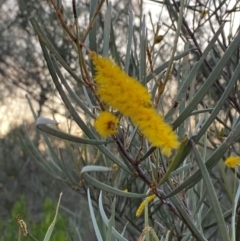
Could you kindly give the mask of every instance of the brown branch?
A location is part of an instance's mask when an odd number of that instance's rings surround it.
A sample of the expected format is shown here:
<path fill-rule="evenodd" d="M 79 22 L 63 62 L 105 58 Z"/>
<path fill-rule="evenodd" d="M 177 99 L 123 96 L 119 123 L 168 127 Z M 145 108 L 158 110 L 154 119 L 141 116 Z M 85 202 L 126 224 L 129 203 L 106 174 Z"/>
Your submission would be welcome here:
<path fill-rule="evenodd" d="M 97 8 L 93 16 L 93 17 L 90 22 L 87 29 L 85 34 L 83 38 L 82 39 L 82 43 L 84 43 L 87 37 L 87 36 L 92 28 L 96 19 L 96 18 L 98 15 L 102 6 L 105 1 L 106 0 L 101 0 L 101 2 L 99 3 Z"/>
<path fill-rule="evenodd" d="M 83 47 L 88 51 L 86 52 L 91 53 L 91 51 L 84 43 L 84 41 L 80 42 L 79 42 L 77 37 L 74 36 L 74 35 L 64 20 L 63 16 L 63 12 L 61 8 L 60 10 L 55 3 L 54 0 L 48 0 L 49 2 L 53 7 L 56 13 L 56 15 L 62 27 L 66 32 L 70 38 L 76 45 L 78 49 Z M 86 64 L 82 55 L 81 51 L 78 51 L 79 55 L 80 63 L 80 69 L 85 85 L 89 87 L 90 88 L 98 103 L 102 110 L 104 110 L 105 109 L 99 98 L 97 94 L 96 95 L 95 87 L 94 83 L 91 82 L 91 78 L 88 71 Z M 77 21 L 77 14 L 76 10 L 75 1 L 73 0 L 73 11 L 75 20 L 75 24 Z M 105 0 L 102 0 L 97 9 L 94 15 L 94 16 L 99 13 L 100 8 L 102 5 L 104 1 Z M 92 24 L 94 23 L 93 19 L 91 20 Z M 96 18 L 95 16 L 94 20 Z M 76 27 L 78 26 L 77 24 Z"/>

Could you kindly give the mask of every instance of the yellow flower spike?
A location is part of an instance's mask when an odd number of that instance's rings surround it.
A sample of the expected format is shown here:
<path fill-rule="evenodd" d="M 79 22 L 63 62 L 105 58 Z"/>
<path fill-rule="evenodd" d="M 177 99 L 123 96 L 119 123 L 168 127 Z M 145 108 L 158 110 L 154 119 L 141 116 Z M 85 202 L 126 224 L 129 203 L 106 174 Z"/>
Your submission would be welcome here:
<path fill-rule="evenodd" d="M 116 116 L 106 111 L 103 112 L 102 111 L 95 121 L 94 125 L 97 131 L 101 136 L 106 137 L 110 135 L 112 135 L 116 134 L 118 125 L 118 121 L 119 122 Z"/>
<path fill-rule="evenodd" d="M 147 138 L 153 146 L 160 147 L 163 154 L 169 156 L 171 153 L 172 149 L 175 149 L 179 146 L 178 137 L 174 132 L 169 124 L 166 123 L 161 115 L 160 116 L 153 107 L 151 100 L 151 95 L 145 87 L 140 82 L 133 78 L 128 76 L 124 71 L 111 60 L 108 58 L 98 56 L 94 51 L 90 55 L 96 69 L 96 75 L 94 79 L 97 84 L 97 92 L 99 95 L 101 100 L 107 104 L 120 111 L 123 115 L 131 118 L 134 124 L 138 126 L 140 130 Z"/>
<path fill-rule="evenodd" d="M 238 165 L 240 165 L 240 156 L 231 156 L 227 158 L 225 162 L 225 165 L 229 167 L 229 168 L 233 168 L 237 166 Z"/>
<path fill-rule="evenodd" d="M 97 55 L 96 53 L 92 52 L 90 56 L 96 68 L 96 75 L 94 79 L 98 86 L 98 93 L 103 101 L 117 109 L 125 115 L 125 110 L 131 103 L 135 103 L 138 105 L 147 106 L 151 107 L 152 105 L 151 100 L 151 96 L 146 88 L 140 83 L 135 79 L 129 76 L 124 72 L 122 71 L 120 67 L 116 65 L 113 61 L 108 58 L 104 58 Z"/>
<path fill-rule="evenodd" d="M 156 197 L 156 195 L 154 194 L 149 196 L 148 196 L 139 206 L 136 212 L 135 216 L 138 217 L 142 214 L 146 205 L 146 200 L 147 198 L 148 203 L 149 203 L 155 199 Z"/>
<path fill-rule="evenodd" d="M 161 147 L 161 149 L 162 153 L 168 156 L 171 154 L 171 149 L 175 149 L 179 146 L 178 137 L 173 131 L 170 125 L 164 122 L 163 118 L 157 113 L 155 109 L 152 109 L 144 108 L 140 110 L 139 109 L 138 114 L 137 114 L 132 118 L 133 122 L 138 125 L 141 131 L 148 139 L 154 146 Z"/>

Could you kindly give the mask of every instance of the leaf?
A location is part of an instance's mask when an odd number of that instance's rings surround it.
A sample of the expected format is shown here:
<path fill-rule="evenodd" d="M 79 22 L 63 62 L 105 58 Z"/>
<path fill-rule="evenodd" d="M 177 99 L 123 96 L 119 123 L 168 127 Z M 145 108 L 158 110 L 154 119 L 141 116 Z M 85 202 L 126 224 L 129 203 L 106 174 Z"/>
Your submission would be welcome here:
<path fill-rule="evenodd" d="M 238 240 L 239 240 L 239 238 L 238 236 L 236 240 L 236 235 L 239 235 L 239 231 L 237 231 L 236 220 L 236 215 L 237 207 L 239 202 L 240 192 L 240 183 L 238 180 L 238 188 L 234 199 L 232 211 L 231 224 L 232 239 L 233 241 Z M 239 215 L 237 215 L 238 217 L 237 225 L 239 226 Z"/>
<path fill-rule="evenodd" d="M 186 134 L 183 138 L 183 140 L 180 145 L 176 155 L 174 158 L 174 159 L 167 171 L 163 177 L 160 181 L 158 185 L 159 186 L 160 186 L 165 183 L 165 182 L 174 170 L 181 165 L 182 161 L 183 161 L 182 156 L 183 153 L 186 147 L 187 143 L 189 140 Z"/>
<path fill-rule="evenodd" d="M 56 210 L 55 216 L 53 221 L 49 227 L 43 241 L 49 241 L 51 237 L 56 221 L 60 205 L 61 197 L 62 197 L 62 193 L 60 193 L 60 194 Z"/>
<path fill-rule="evenodd" d="M 38 36 L 40 42 L 44 43 L 45 46 L 53 53 L 56 58 L 61 64 L 75 80 L 79 83 L 80 83 L 84 84 L 81 78 L 76 75 L 76 74 L 64 60 L 59 53 L 54 47 L 51 42 L 46 36 L 42 30 L 38 23 L 34 17 L 30 17 L 29 19 L 34 29 Z"/>
<path fill-rule="evenodd" d="M 102 196 L 102 192 L 101 190 L 99 197 L 99 210 L 102 218 L 106 226 L 110 225 L 109 224 L 109 221 L 106 215 L 103 207 Z M 113 226 L 112 229 L 112 234 L 120 241 L 129 241 L 123 237 Z"/>
<path fill-rule="evenodd" d="M 92 177 L 88 174 L 87 173 L 83 173 L 83 178 L 90 184 L 99 189 L 115 195 L 131 198 L 142 198 L 148 196 L 145 194 L 140 194 L 128 192 L 125 192 L 118 189 L 112 187 L 103 183 Z"/>
<path fill-rule="evenodd" d="M 98 241 L 103 241 L 100 231 L 98 227 L 97 221 L 95 216 L 92 204 L 92 202 L 89 189 L 87 191 L 88 203 L 91 217 L 94 229 L 94 231 L 96 235 Z"/>
<path fill-rule="evenodd" d="M 81 174 L 89 172 L 108 172 L 113 170 L 113 169 L 109 167 L 97 166 L 91 165 L 93 166 L 84 166 L 81 171 Z"/>
<path fill-rule="evenodd" d="M 99 140 L 87 139 L 75 136 L 61 131 L 55 128 L 54 128 L 41 124 L 42 125 L 37 125 L 38 129 L 52 135 L 61 138 L 59 139 L 64 139 L 70 141 L 83 144 L 96 145 L 100 145 L 107 144 L 113 142 L 112 140 Z"/>
<path fill-rule="evenodd" d="M 56 125 L 59 123 L 56 121 L 48 118 L 42 117 L 38 117 L 36 121 L 36 126 L 43 125 L 49 125 L 47 124 Z"/>
<path fill-rule="evenodd" d="M 128 27 L 127 46 L 126 50 L 125 63 L 124 70 L 127 74 L 129 70 L 130 59 L 131 57 L 131 50 L 133 34 L 133 16 L 131 4 L 130 3 L 128 7 L 129 15 Z"/>
<path fill-rule="evenodd" d="M 112 239 L 112 233 L 114 225 L 115 219 L 115 210 L 116 202 L 116 198 L 114 198 L 111 206 L 111 216 L 107 226 L 107 230 L 106 241 L 111 241 Z"/>
<path fill-rule="evenodd" d="M 193 151 L 195 155 L 201 173 L 205 184 L 206 189 L 208 193 L 208 198 L 210 199 L 215 215 L 218 225 L 218 229 L 220 233 L 222 240 L 226 241 L 229 240 L 229 236 L 228 233 L 220 205 L 219 201 L 218 200 L 216 192 L 213 185 L 212 181 L 204 162 L 203 161 L 198 150 L 197 149 L 194 142 L 192 140 L 191 142 L 193 147 Z"/>
<path fill-rule="evenodd" d="M 103 42 L 103 48 L 102 55 L 104 56 L 108 56 L 109 44 L 110 35 L 111 27 L 111 17 L 112 5 L 110 1 L 109 1 L 106 12 L 104 21 L 104 25 Z"/>
<path fill-rule="evenodd" d="M 233 53 L 238 49 L 240 40 L 240 31 L 237 36 L 235 38 L 231 43 L 226 51 L 221 58 L 204 83 L 195 95 L 190 103 L 179 116 L 174 122 L 173 125 L 174 129 L 175 129 L 184 122 L 185 119 L 187 118 L 200 102 L 209 90 L 210 88 L 215 82 L 219 75 L 223 70 L 223 69 L 228 62 L 231 58 Z"/>
<path fill-rule="evenodd" d="M 229 147 L 230 146 L 237 140 L 240 134 L 240 121 L 234 128 L 231 132 L 228 137 L 222 144 L 222 145 L 217 148 L 214 153 L 210 156 L 206 162 L 206 166 L 208 170 L 211 170 L 218 162 Z M 239 63 L 229 83 L 219 101 L 212 114 L 209 119 L 210 119 L 217 114 L 219 110 L 219 106 L 222 106 L 227 97 L 231 90 L 240 73 L 240 63 Z M 200 171 L 198 170 L 190 177 L 173 191 L 166 196 L 169 197 L 179 192 L 185 188 L 189 189 L 190 188 L 195 185 L 198 181 L 200 181 L 202 177 Z M 182 158 L 185 158 L 191 149 L 191 147 L 188 142 L 186 147 L 182 156 Z M 198 140 L 199 140 L 204 133 L 201 129 L 197 136 L 191 138 L 193 139 L 196 144 Z M 207 120 L 203 126 L 202 128 L 205 128 L 210 125 L 209 120 Z M 240 38 L 240 33 L 239 35 L 239 40 Z"/>

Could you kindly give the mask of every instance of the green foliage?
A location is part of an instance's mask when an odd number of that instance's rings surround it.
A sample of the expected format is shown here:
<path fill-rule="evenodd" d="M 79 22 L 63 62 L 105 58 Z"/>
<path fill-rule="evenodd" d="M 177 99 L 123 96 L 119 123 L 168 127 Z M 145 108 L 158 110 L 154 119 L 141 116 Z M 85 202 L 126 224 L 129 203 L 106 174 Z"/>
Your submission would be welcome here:
<path fill-rule="evenodd" d="M 62 133 L 54 126 L 58 123 L 48 118 L 38 118 L 29 98 L 28 101 L 45 144 L 48 157 L 42 155 L 27 135 L 23 142 L 38 163 L 52 176 L 61 180 L 78 192 L 82 192 L 86 195 L 94 230 L 97 240 L 110 240 L 114 238 L 125 241 L 134 239 L 159 240 L 213 240 L 234 241 L 239 239 L 235 224 L 238 220 L 236 199 L 240 196 L 239 175 L 237 168 L 233 173 L 225 167 L 223 163 L 230 149 L 236 155 L 240 154 L 238 142 L 240 133 L 239 104 L 233 95 L 240 96 L 239 89 L 240 64 L 238 60 L 240 32 L 236 32 L 227 45 L 223 36 L 224 26 L 223 22 L 213 22 L 218 26 L 207 37 L 207 44 L 199 33 L 213 27 L 212 16 L 217 15 L 217 9 L 209 17 L 208 21 L 201 23 L 204 16 L 200 14 L 199 19 L 196 18 L 196 10 L 181 0 L 180 5 L 166 1 L 157 4 L 170 16 L 168 24 L 163 24 L 171 34 L 168 39 L 164 36 L 161 41 L 150 41 L 149 31 L 156 40 L 160 30 L 159 24 L 153 23 L 150 15 L 151 27 L 147 30 L 146 19 L 143 15 L 143 6 L 140 5 L 139 27 L 134 24 L 131 5 L 125 19 L 129 19 L 128 26 L 122 31 L 115 26 L 111 2 L 103 1 L 97 2 L 93 0 L 89 6 L 89 22 L 85 30 L 79 26 L 75 0 L 73 3 L 74 25 L 68 25 L 61 3 L 49 0 L 50 5 L 55 12 L 60 24 L 78 57 L 79 71 L 74 71 L 63 57 L 53 41 L 46 35 L 47 28 L 34 18 L 29 18 L 36 33 L 53 82 L 65 106 L 71 117 L 71 127 L 74 125 L 78 128 L 68 128 L 68 133 Z M 166 122 L 171 124 L 181 143 L 180 147 L 169 155 L 150 143 L 147 136 L 143 136 L 144 128 L 152 127 L 151 119 L 141 113 L 150 108 L 155 108 L 157 112 L 163 113 Z M 131 103 L 135 89 L 129 94 L 129 84 L 131 80 L 125 82 L 126 76 L 106 59 L 94 60 L 95 70 L 92 64 L 93 55 L 91 51 L 95 51 L 98 55 L 109 56 L 129 74 L 140 82 L 152 94 L 152 103 L 147 102 L 139 97 L 139 102 Z M 110 111 L 119 118 L 120 126 L 116 134 L 105 139 L 98 135 L 93 124 L 100 113 L 106 110 Z M 148 194 L 157 196 L 152 203 L 144 202 L 144 214 L 136 218 L 136 210 Z M 65 153 L 51 142 L 47 133 L 60 138 L 68 153 Z M 164 128 L 160 131 L 149 133 L 156 139 L 164 133 L 169 141 Z M 165 48 L 170 41 L 172 46 L 168 48 L 169 55 L 162 57 Z M 191 21 L 187 21 L 187 10 L 194 11 Z M 176 92 L 172 96 L 167 94 L 171 89 L 172 85 L 176 85 Z M 126 33 L 123 46 L 118 44 L 123 32 Z M 75 132 L 80 128 L 84 134 L 80 139 Z M 108 95 L 105 104 L 102 97 L 104 93 Z M 132 114 L 122 106 L 131 107 Z M 80 85 L 82 96 L 76 93 Z M 76 83 L 72 87 L 69 83 L 69 79 Z M 229 14 L 227 10 L 222 18 Z M 218 135 L 224 129 L 224 135 Z M 220 95 L 213 93 L 220 90 Z M 193 22 L 192 27 L 187 22 Z M 90 53 L 90 59 L 85 55 Z M 112 94 L 111 89 L 117 90 Z M 172 106 L 167 103 L 174 102 Z"/>
<path fill-rule="evenodd" d="M 41 221 L 38 225 L 38 223 L 34 223 L 31 230 L 31 234 L 39 240 L 43 240 L 47 230 L 52 222 L 56 211 L 56 203 L 53 203 L 50 199 L 46 198 L 44 202 L 44 205 L 43 212 L 41 215 Z M 68 233 L 70 230 L 69 223 L 67 218 L 61 214 L 59 214 L 57 218 L 57 221 L 55 225 L 53 233 L 50 240 L 53 241 L 64 241 L 69 239 Z"/>
<path fill-rule="evenodd" d="M 49 198 L 46 198 L 44 202 L 43 209 L 40 215 L 40 220 L 36 222 L 37 221 L 32 221 L 30 215 L 29 211 L 27 207 L 26 199 L 22 195 L 17 202 L 13 205 L 11 212 L 11 216 L 5 223 L 0 218 L 0 230 L 1 236 L 0 240 L 17 240 L 19 233 L 19 228 L 17 220 L 17 215 L 20 214 L 20 218 L 27 224 L 27 229 L 30 234 L 38 240 L 43 240 L 48 229 L 54 218 L 56 210 L 56 203 L 52 202 Z M 68 219 L 62 214 L 58 214 L 57 221 L 55 225 L 53 233 L 50 240 L 53 241 L 62 241 L 69 240 L 70 230 L 71 230 Z M 21 235 L 23 240 L 28 239 Z"/>
<path fill-rule="evenodd" d="M 18 201 L 14 204 L 11 210 L 11 215 L 8 220 L 7 220 L 3 222 L 3 220 L 0 220 L 0 230 L 1 236 L 0 240 L 16 240 L 19 234 L 19 228 L 17 220 L 17 215 L 20 214 L 21 214 L 21 218 L 24 219 L 26 223 L 29 223 L 29 213 L 27 209 L 26 201 L 24 197 L 25 196 L 21 196 Z"/>

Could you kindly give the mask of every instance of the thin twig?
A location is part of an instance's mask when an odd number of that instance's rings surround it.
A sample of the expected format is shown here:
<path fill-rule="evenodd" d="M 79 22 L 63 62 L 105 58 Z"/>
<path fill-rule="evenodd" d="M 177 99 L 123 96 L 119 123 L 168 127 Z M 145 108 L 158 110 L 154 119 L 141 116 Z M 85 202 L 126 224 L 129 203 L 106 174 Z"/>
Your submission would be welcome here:
<path fill-rule="evenodd" d="M 174 42 L 172 53 L 170 58 L 168 68 L 166 73 L 165 78 L 163 82 L 163 87 L 164 89 L 167 82 L 169 79 L 170 72 L 172 68 L 173 60 L 174 62 L 174 57 L 177 47 L 177 45 L 181 30 L 182 26 L 183 16 L 184 4 L 184 0 L 181 0 L 180 3 L 180 10 L 179 15 L 177 28 L 175 37 Z M 158 93 L 156 101 L 156 107 L 158 106 L 162 92 L 161 94 L 161 91 L 158 91 Z"/>
<path fill-rule="evenodd" d="M 106 0 L 101 0 L 101 2 L 99 3 L 97 8 L 93 16 L 93 17 L 90 22 L 83 38 L 82 39 L 82 43 L 84 43 L 89 33 L 93 26 L 97 16 L 98 16 L 99 13 L 102 6 L 105 1 Z"/>
<path fill-rule="evenodd" d="M 48 0 L 49 2 L 53 7 L 56 13 L 58 19 L 62 27 L 66 32 L 70 38 L 76 45 L 78 49 L 79 59 L 79 63 L 82 76 L 83 79 L 85 84 L 90 88 L 98 103 L 102 110 L 104 110 L 105 109 L 98 96 L 96 93 L 95 88 L 95 84 L 91 82 L 91 78 L 88 72 L 86 64 L 82 55 L 82 53 L 80 50 L 83 46 L 90 55 L 91 51 L 84 43 L 85 42 L 79 42 L 78 37 L 78 27 L 77 14 L 76 10 L 75 1 L 73 0 L 73 10 L 75 21 L 77 37 L 76 38 L 70 29 L 67 25 L 63 18 L 62 11 L 63 10 L 59 9 L 53 0 Z"/>

